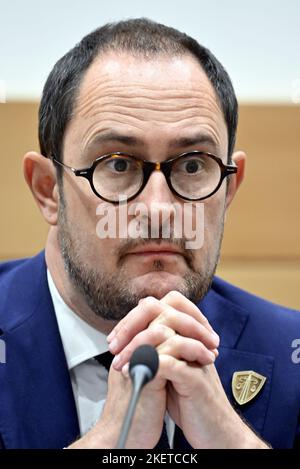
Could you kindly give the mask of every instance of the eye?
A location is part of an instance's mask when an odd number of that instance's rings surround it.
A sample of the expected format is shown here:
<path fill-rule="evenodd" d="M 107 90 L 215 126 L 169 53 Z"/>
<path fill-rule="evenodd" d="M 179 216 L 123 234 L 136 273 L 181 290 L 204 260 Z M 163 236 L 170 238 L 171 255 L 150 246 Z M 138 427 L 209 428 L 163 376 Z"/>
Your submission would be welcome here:
<path fill-rule="evenodd" d="M 106 166 L 111 170 L 117 173 L 123 173 L 129 171 L 133 166 L 133 162 L 130 158 L 122 157 L 111 157 L 110 159 L 106 161 Z"/>
<path fill-rule="evenodd" d="M 198 158 L 190 158 L 185 160 L 184 160 L 178 165 L 178 169 L 187 173 L 191 174 L 195 174 L 200 172 L 204 170 L 205 169 L 205 165 L 203 160 Z"/>

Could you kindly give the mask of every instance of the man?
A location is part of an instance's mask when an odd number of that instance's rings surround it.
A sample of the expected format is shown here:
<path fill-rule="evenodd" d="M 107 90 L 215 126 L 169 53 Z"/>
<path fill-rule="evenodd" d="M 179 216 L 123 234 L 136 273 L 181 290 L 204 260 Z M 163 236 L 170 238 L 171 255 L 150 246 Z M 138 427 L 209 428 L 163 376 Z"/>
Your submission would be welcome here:
<path fill-rule="evenodd" d="M 41 103 L 39 132 L 41 153 L 29 152 L 24 157 L 24 175 L 43 216 L 50 226 L 45 252 L 32 259 L 6 263 L 1 266 L 1 327 L 7 351 L 7 363 L 1 365 L 0 431 L 3 448 L 115 448 L 131 391 L 127 364 L 134 349 L 141 344 L 152 344 L 158 351 L 160 364 L 156 378 L 143 389 L 126 446 L 132 449 L 162 447 L 165 434 L 172 449 L 293 447 L 299 444 L 300 368 L 292 360 L 292 342 L 300 329 L 300 314 L 264 301 L 213 277 L 218 260 L 226 212 L 243 178 L 245 155 L 242 151 L 233 152 L 237 120 L 237 103 L 229 77 L 215 57 L 191 38 L 175 30 L 144 19 L 137 19 L 104 26 L 87 36 L 55 65 L 46 83 Z M 195 249 L 186 246 L 192 237 L 185 233 L 177 237 L 174 220 L 180 211 L 196 225 L 196 235 L 203 229 L 203 243 Z M 117 235 L 104 236 L 101 222 L 106 217 L 120 228 Z M 116 356 L 108 374 L 100 360 L 108 349 Z M 141 216 L 136 209 L 138 204 L 147 210 Z M 204 212 L 203 223 L 199 224 L 199 208 Z M 118 218 L 125 205 L 126 217 Z M 159 213 L 154 223 L 152 213 Z M 164 236 L 168 223 L 169 237 Z"/>

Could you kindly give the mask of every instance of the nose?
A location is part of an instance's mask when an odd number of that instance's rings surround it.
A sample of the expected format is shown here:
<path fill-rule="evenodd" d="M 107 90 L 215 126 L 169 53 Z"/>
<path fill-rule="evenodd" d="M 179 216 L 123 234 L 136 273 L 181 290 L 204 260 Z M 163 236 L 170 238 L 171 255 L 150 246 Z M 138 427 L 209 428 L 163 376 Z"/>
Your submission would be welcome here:
<path fill-rule="evenodd" d="M 169 188 L 164 174 L 158 170 L 154 170 L 151 175 L 144 189 L 134 201 L 142 204 L 145 210 L 142 219 L 143 231 L 148 233 L 148 237 L 154 238 L 169 237 L 174 229 L 174 220 L 175 220 L 178 208 L 178 204 L 175 197 Z"/>
<path fill-rule="evenodd" d="M 167 183 L 166 177 L 159 168 L 158 166 L 151 174 L 147 183 L 145 187 L 139 196 L 139 202 L 142 202 L 146 204 L 150 204 L 154 203 L 159 204 L 171 204 L 175 202 L 175 197 L 171 191 Z"/>

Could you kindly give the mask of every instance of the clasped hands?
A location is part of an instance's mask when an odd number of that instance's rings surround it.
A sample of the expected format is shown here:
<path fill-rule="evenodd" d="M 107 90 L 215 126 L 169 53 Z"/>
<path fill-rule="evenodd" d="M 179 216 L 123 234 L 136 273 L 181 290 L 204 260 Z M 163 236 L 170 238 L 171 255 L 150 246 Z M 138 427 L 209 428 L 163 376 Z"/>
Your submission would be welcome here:
<path fill-rule="evenodd" d="M 219 339 L 205 317 L 197 307 L 179 292 L 172 291 L 160 300 L 150 297 L 145 298 L 118 323 L 108 337 L 110 351 L 115 354 L 115 360 L 109 371 L 107 396 L 101 417 L 91 430 L 69 447 L 74 449 L 95 448 L 114 449 L 116 446 L 131 394 L 131 381 L 128 375 L 128 362 L 133 352 L 140 344 L 152 344 L 158 350 L 160 365 L 155 378 L 144 386 L 140 397 L 126 443 L 126 448 L 146 449 L 155 447 L 161 435 L 166 411 L 181 429 L 192 448 L 269 448 L 266 444 L 251 430 L 235 411 L 228 400 L 214 365 L 218 352 Z"/>
<path fill-rule="evenodd" d="M 158 372 L 154 380 L 146 385 L 142 393 L 129 437 L 128 447 L 153 448 L 159 439 L 166 409 L 170 416 L 181 429 L 192 448 L 223 448 L 266 447 L 262 442 L 243 421 L 233 409 L 225 393 L 214 364 L 215 359 L 218 355 L 219 337 L 213 330 L 207 319 L 196 306 L 179 292 L 171 291 L 160 300 L 153 297 L 146 297 L 118 323 L 108 337 L 109 349 L 115 356 L 109 376 L 108 396 L 114 394 L 114 400 L 109 399 L 104 409 L 103 420 L 109 425 L 113 415 L 120 418 L 121 414 L 116 412 L 116 408 L 129 389 L 128 362 L 134 350 L 142 344 L 150 344 L 158 350 L 160 363 Z M 116 386 L 124 390 L 117 396 Z"/>

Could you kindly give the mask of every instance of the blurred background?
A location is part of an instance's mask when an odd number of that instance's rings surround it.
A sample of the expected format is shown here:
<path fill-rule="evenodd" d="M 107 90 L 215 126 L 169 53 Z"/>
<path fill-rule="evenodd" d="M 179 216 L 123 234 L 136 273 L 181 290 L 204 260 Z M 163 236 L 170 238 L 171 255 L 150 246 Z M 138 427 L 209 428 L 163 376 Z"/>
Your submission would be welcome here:
<path fill-rule="evenodd" d="M 106 22 L 133 17 L 145 16 L 187 32 L 212 51 L 223 64 L 231 76 L 240 104 L 240 120 L 236 148 L 245 150 L 249 156 L 245 181 L 232 205 L 226 224 L 221 261 L 217 273 L 226 280 L 272 301 L 300 309 L 300 41 L 300 0 L 253 0 L 249 2 L 237 0 L 184 0 L 152 0 L 148 2 L 129 0 L 54 0 L 50 2 L 34 0 L 0 0 L 0 159 L 1 163 L 0 190 L 0 260 L 33 255 L 45 246 L 47 228 L 23 179 L 22 170 L 22 157 L 27 150 L 38 150 L 37 133 L 37 112 L 43 85 L 54 63 L 87 33 Z"/>

